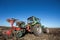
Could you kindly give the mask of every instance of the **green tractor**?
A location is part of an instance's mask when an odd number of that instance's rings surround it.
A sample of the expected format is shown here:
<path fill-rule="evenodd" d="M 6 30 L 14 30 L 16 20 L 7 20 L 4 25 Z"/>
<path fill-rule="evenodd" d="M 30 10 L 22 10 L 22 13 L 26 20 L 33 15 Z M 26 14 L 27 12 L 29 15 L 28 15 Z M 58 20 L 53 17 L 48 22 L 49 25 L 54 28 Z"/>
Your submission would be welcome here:
<path fill-rule="evenodd" d="M 39 20 L 40 19 L 33 16 L 32 16 L 28 18 L 27 21 L 27 25 L 25 25 L 25 22 L 21 21 L 19 23 L 19 20 L 16 24 L 17 26 L 23 29 L 23 31 L 18 34 L 18 36 L 22 34 L 22 33 L 25 33 L 27 29 L 28 32 L 34 33 L 34 35 L 39 36 L 43 33 L 42 28 L 42 26 Z M 20 34 L 20 33 L 21 33 L 21 34 Z"/>
<path fill-rule="evenodd" d="M 31 30 L 29 31 L 33 33 L 37 36 L 40 36 L 43 32 L 42 33 L 42 28 L 41 24 L 39 20 L 40 19 L 33 16 L 32 16 L 27 19 L 28 21 L 27 20 L 29 27 L 28 26 L 29 29 L 27 30 Z"/>

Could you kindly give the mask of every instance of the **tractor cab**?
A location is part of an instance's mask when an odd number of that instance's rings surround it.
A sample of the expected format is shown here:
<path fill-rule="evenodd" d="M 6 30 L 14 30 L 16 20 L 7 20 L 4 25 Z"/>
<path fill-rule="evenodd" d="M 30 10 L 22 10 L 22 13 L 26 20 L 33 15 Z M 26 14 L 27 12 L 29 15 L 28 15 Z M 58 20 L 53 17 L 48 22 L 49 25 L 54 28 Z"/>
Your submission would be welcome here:
<path fill-rule="evenodd" d="M 39 20 L 40 19 L 33 16 L 30 17 L 26 20 L 28 20 L 28 24 L 33 25 L 34 25 L 40 22 Z"/>
<path fill-rule="evenodd" d="M 25 22 L 21 21 L 17 21 L 19 22 L 16 22 L 16 26 L 20 27 L 21 28 L 25 28 Z"/>

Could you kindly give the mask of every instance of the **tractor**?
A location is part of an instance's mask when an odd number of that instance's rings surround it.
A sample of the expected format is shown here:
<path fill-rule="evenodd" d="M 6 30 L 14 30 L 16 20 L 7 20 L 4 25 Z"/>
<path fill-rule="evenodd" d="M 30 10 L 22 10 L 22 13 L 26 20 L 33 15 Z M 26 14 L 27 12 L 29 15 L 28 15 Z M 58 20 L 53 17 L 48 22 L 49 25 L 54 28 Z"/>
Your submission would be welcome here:
<path fill-rule="evenodd" d="M 42 28 L 42 26 L 39 20 L 40 19 L 33 16 L 32 16 L 28 18 L 27 21 L 27 28 L 28 32 L 34 33 L 34 35 L 39 36 L 43 33 Z"/>
<path fill-rule="evenodd" d="M 39 20 L 40 19 L 33 16 L 29 17 L 27 20 L 27 24 L 24 24 L 26 23 L 22 21 L 18 21 L 18 20 L 13 18 L 9 19 L 6 20 L 11 24 L 11 28 L 9 30 L 5 30 L 2 32 L 3 36 L 5 39 L 11 38 L 15 39 L 12 37 L 20 38 L 27 32 L 32 33 L 37 36 L 39 36 L 43 33 L 42 28 L 42 26 Z M 13 26 L 13 25 L 16 21 L 16 26 Z M 17 26 L 19 27 L 16 27 Z"/>
<path fill-rule="evenodd" d="M 5 30 L 2 32 L 3 33 L 3 36 L 5 39 L 8 40 L 9 38 L 12 38 L 13 40 L 16 40 L 14 39 L 14 36 L 15 38 L 19 38 L 22 37 L 24 33 L 25 34 L 25 29 L 24 28 L 22 28 L 23 26 L 22 25 L 25 25 L 25 23 L 24 22 L 18 22 L 17 19 L 14 19 L 15 18 L 7 19 L 8 22 L 11 24 L 11 29 L 8 30 Z M 13 26 L 14 22 L 16 22 L 16 25 L 19 25 L 19 27 Z M 21 27 L 20 26 L 21 26 Z M 24 27 L 25 27 L 25 26 Z"/>
<path fill-rule="evenodd" d="M 17 26 L 21 28 L 24 28 L 26 32 L 31 33 L 32 33 L 37 36 L 39 36 L 43 33 L 42 28 L 42 26 L 39 20 L 40 19 L 33 16 L 32 16 L 27 19 L 27 23 L 26 26 L 24 22 L 17 22 Z M 23 25 L 22 26 L 22 24 L 23 24 Z"/>

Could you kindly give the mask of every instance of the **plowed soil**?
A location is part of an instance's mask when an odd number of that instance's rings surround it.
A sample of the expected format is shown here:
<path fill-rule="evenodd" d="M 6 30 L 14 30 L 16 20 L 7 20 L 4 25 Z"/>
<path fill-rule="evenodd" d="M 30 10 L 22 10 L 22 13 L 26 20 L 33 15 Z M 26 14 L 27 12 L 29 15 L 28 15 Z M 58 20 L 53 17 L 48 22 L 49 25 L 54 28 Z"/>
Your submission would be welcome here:
<path fill-rule="evenodd" d="M 14 36 L 13 39 L 7 39 L 9 40 L 60 40 L 60 29 L 58 28 L 50 28 L 49 31 L 50 29 L 50 33 L 49 34 L 45 33 L 44 33 L 40 36 L 39 37 L 34 35 L 35 34 L 29 34 L 31 33 L 24 34 L 26 35 L 18 39 L 16 39 Z M 0 36 L 0 40 L 4 40 L 1 34 Z M 3 29 L 3 28 L 0 28 L 0 35 L 1 33 Z M 6 29 L 4 29 L 4 30 L 5 30 Z M 55 30 L 55 31 L 54 32 L 54 30 Z"/>

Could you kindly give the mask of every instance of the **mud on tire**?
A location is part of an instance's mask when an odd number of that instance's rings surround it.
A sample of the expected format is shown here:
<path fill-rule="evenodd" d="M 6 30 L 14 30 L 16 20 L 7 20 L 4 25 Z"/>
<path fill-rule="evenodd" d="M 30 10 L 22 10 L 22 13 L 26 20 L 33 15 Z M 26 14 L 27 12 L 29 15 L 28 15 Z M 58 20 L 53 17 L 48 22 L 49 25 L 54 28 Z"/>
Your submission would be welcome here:
<path fill-rule="evenodd" d="M 38 24 L 37 24 L 33 27 L 33 31 L 34 35 L 39 36 L 41 36 L 43 34 L 41 26 Z"/>

